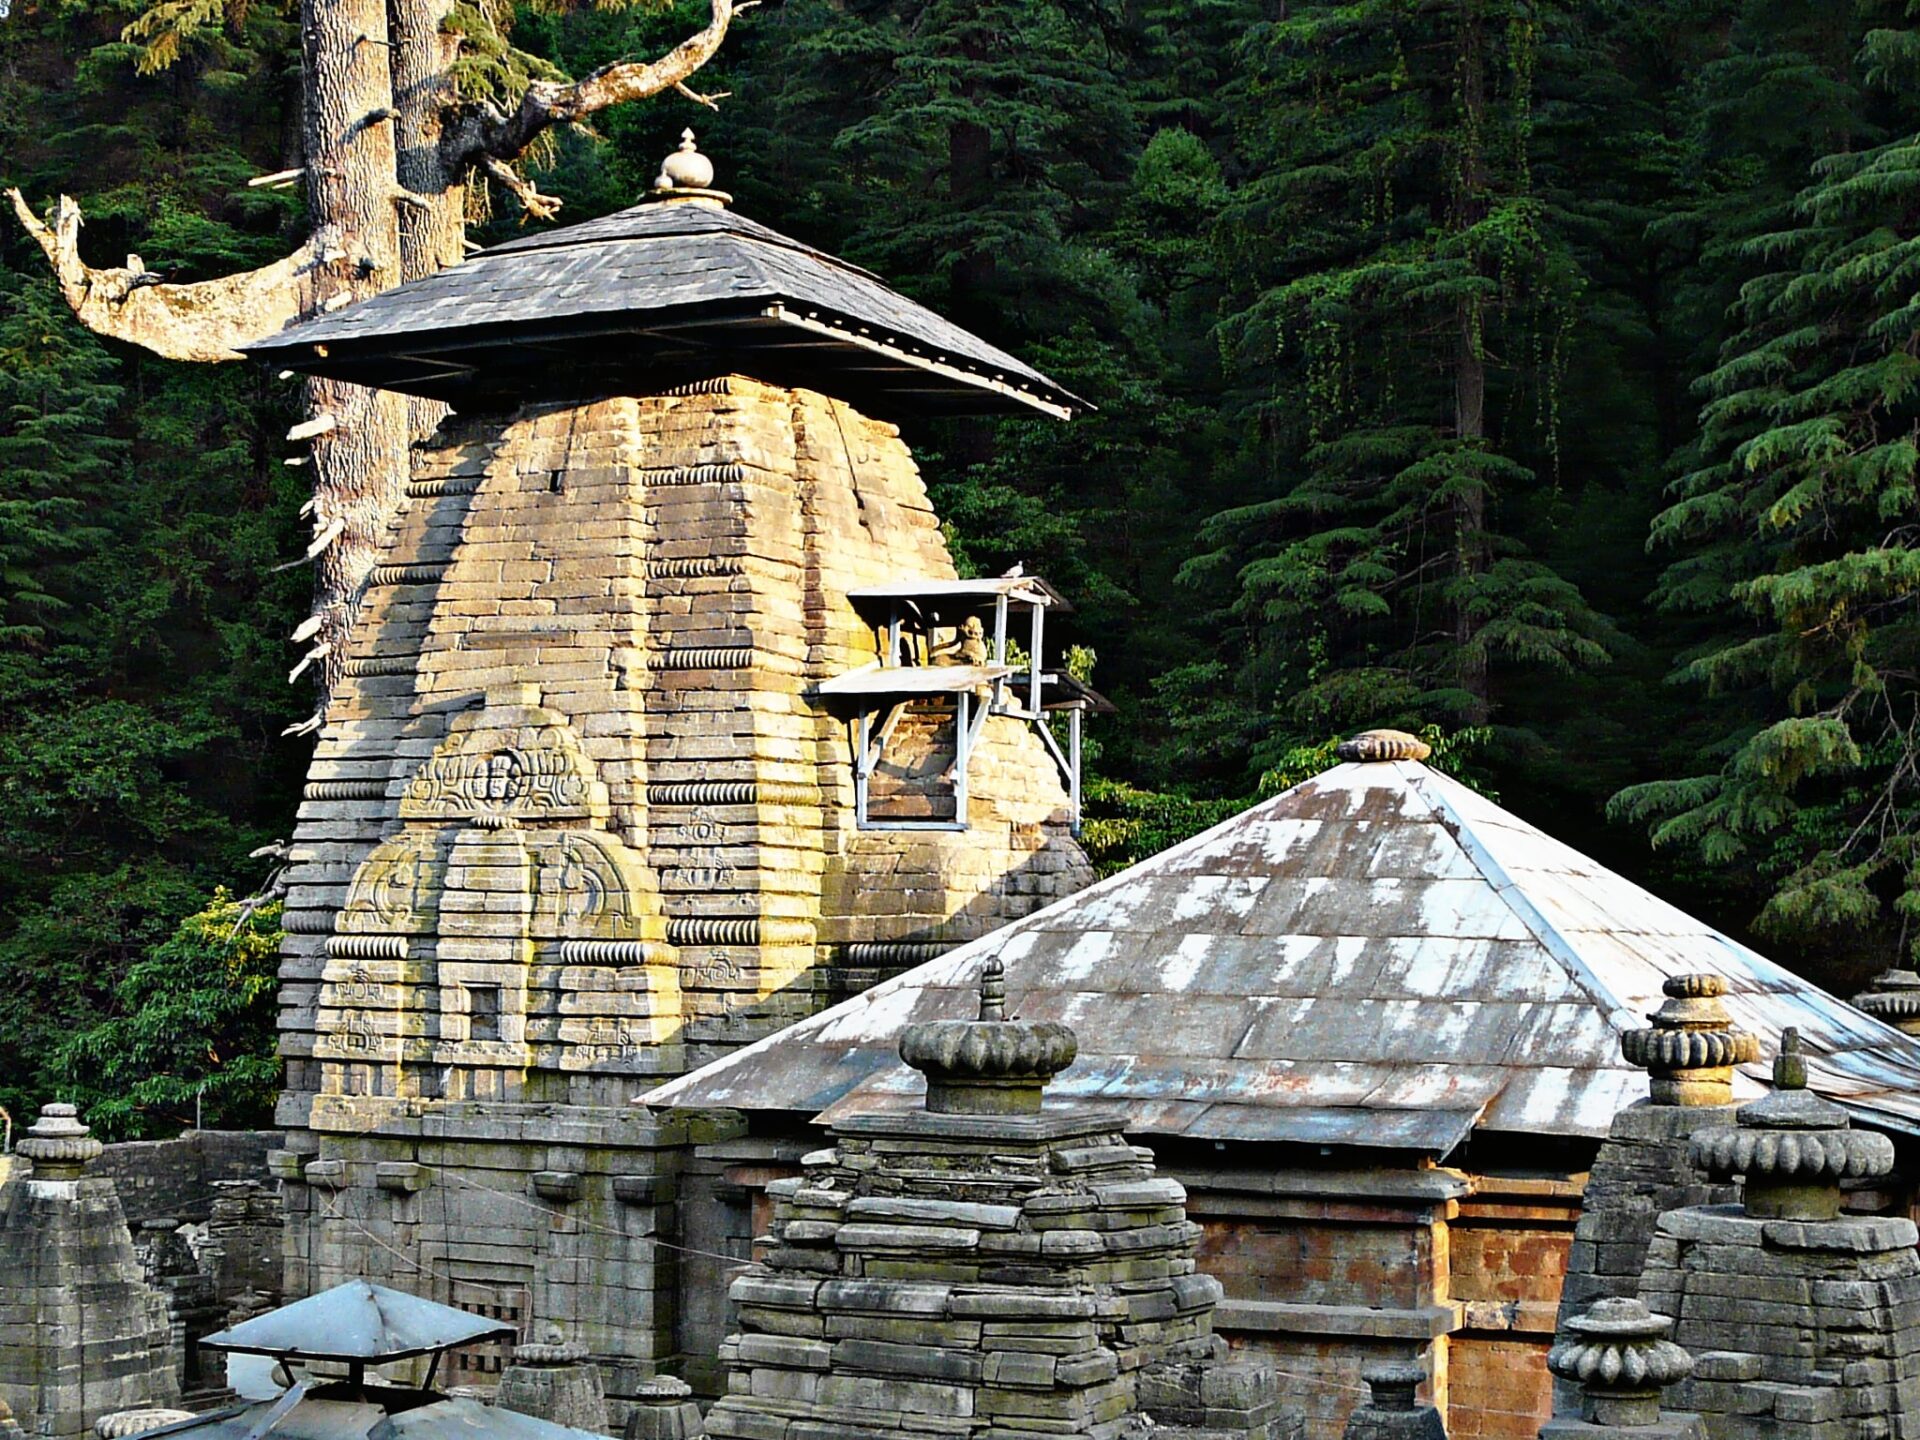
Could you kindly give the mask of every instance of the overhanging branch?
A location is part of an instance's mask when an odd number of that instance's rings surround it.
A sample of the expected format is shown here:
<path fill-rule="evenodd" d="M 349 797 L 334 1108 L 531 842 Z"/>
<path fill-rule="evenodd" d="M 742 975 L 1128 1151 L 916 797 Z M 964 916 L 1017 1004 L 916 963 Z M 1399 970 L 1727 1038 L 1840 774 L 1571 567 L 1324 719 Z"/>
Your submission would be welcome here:
<path fill-rule="evenodd" d="M 441 156 L 450 174 L 490 158 L 509 162 L 518 158 L 550 126 L 578 122 L 603 109 L 679 87 L 717 53 L 734 15 L 752 0 L 712 0 L 709 23 L 665 55 L 651 62 L 615 62 L 573 82 L 537 81 L 531 84 L 511 116 L 490 105 L 478 106 L 445 129 Z"/>
<path fill-rule="evenodd" d="M 166 358 L 201 362 L 241 360 L 238 346 L 277 331 L 300 313 L 300 273 L 313 262 L 309 245 L 261 269 L 190 284 L 165 284 L 136 264 L 95 270 L 79 258 L 77 246 L 82 220 L 80 208 L 69 196 L 59 196 L 50 225 L 35 215 L 17 188 L 6 192 L 21 223 L 44 250 L 67 302 L 89 331 L 138 345 Z"/>

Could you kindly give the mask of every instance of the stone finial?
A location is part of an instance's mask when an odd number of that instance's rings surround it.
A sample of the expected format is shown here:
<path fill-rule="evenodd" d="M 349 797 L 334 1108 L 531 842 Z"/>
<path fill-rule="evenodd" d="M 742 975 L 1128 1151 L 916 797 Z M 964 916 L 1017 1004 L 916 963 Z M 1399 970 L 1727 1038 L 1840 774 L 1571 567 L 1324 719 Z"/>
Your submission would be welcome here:
<path fill-rule="evenodd" d="M 1006 1019 L 1005 1002 L 1004 964 L 996 957 L 990 957 L 982 968 L 979 988 L 980 998 L 978 1020 L 982 1022 L 1002 1022 Z"/>
<path fill-rule="evenodd" d="M 33 1162 L 36 1178 L 52 1180 L 77 1179 L 83 1174 L 87 1165 L 103 1153 L 105 1146 L 91 1136 L 90 1129 L 77 1118 L 77 1111 L 74 1105 L 56 1102 L 45 1105 L 33 1125 L 16 1145 L 15 1152 Z"/>
<path fill-rule="evenodd" d="M 684 130 L 677 150 L 667 155 L 653 184 L 654 198 L 661 200 L 692 199 L 724 204 L 732 197 L 712 188 L 715 172 L 712 161 L 697 150 L 694 132 L 689 128 Z"/>
<path fill-rule="evenodd" d="M 1009 1021 L 1005 1017 L 1004 969 L 997 957 L 988 959 L 981 973 L 979 1019 L 970 1021 L 930 1021 L 909 1026 L 902 1035 L 898 1051 L 904 1063 L 927 1074 L 927 1110 L 937 1113 L 978 1114 L 1031 1114 L 1040 1111 L 1045 1084 L 1077 1055 L 1077 1038 L 1070 1027 L 1056 1022 Z"/>
<path fill-rule="evenodd" d="M 1552 1346 L 1547 1362 L 1552 1374 L 1581 1386 L 1583 1418 L 1593 1424 L 1611 1427 L 1647 1427 L 1659 1424 L 1661 1391 L 1691 1375 L 1694 1363 L 1687 1351 L 1669 1338 L 1674 1322 L 1669 1317 L 1653 1314 L 1638 1298 L 1618 1297 L 1599 1300 L 1588 1312 L 1565 1323 L 1572 1336 Z"/>
<path fill-rule="evenodd" d="M 1867 989 L 1853 998 L 1853 1005 L 1865 1013 L 1909 1034 L 1920 1035 L 1920 974 L 1910 969 L 1893 968 L 1873 978 Z"/>
<path fill-rule="evenodd" d="M 659 1375 L 642 1381 L 634 1388 L 625 1431 L 626 1440 L 698 1440 L 705 1432 L 700 1409 L 692 1397 L 692 1389 L 685 1381 L 670 1375 Z"/>
<path fill-rule="evenodd" d="M 1415 1407 L 1418 1386 L 1426 1380 L 1426 1369 L 1417 1363 L 1389 1361 L 1364 1368 L 1362 1378 L 1369 1388 L 1369 1403 L 1374 1409 L 1390 1411 L 1412 1411 Z"/>
<path fill-rule="evenodd" d="M 1649 1016 L 1651 1029 L 1626 1032 L 1620 1041 L 1625 1059 L 1650 1071 L 1650 1098 L 1655 1105 L 1700 1106 L 1723 1105 L 1732 1102 L 1732 1067 L 1758 1059 L 1758 1038 L 1735 1027 L 1721 997 L 1727 992 L 1724 978 L 1709 974 L 1684 974 L 1668 978 L 1662 986 L 1667 1000 Z"/>
<path fill-rule="evenodd" d="M 1416 1362 L 1393 1360 L 1368 1365 L 1361 1374 L 1369 1389 L 1369 1399 L 1351 1413 L 1342 1440 L 1446 1440 L 1444 1422 L 1435 1406 L 1420 1403 L 1415 1396 L 1419 1385 L 1427 1379 L 1426 1367 Z"/>
<path fill-rule="evenodd" d="M 1840 1214 L 1842 1180 L 1879 1178 L 1891 1172 L 1894 1159 L 1893 1143 L 1881 1134 L 1852 1131 L 1846 1111 L 1807 1090 L 1807 1065 L 1798 1029 L 1786 1029 L 1774 1065 L 1774 1091 L 1738 1109 L 1735 1126 L 1709 1130 L 1696 1135 L 1691 1144 L 1692 1161 L 1715 1176 L 1743 1176 L 1746 1213 L 1759 1219 L 1832 1220 Z"/>
<path fill-rule="evenodd" d="M 577 1342 L 568 1342 L 559 1326 L 550 1324 L 545 1327 L 539 1340 L 519 1343 L 513 1350 L 513 1362 L 517 1365 L 552 1367 L 574 1365 L 584 1361 L 588 1353 L 586 1346 Z"/>
<path fill-rule="evenodd" d="M 1401 760 L 1425 761 L 1431 754 L 1431 747 L 1417 736 L 1401 730 L 1378 728 L 1361 732 L 1339 743 L 1335 752 L 1339 760 L 1351 762 L 1381 762 Z"/>
<path fill-rule="evenodd" d="M 194 1412 L 170 1408 L 147 1407 L 118 1411 L 101 1416 L 94 1424 L 94 1434 L 101 1440 L 124 1440 L 169 1425 L 194 1418 Z"/>

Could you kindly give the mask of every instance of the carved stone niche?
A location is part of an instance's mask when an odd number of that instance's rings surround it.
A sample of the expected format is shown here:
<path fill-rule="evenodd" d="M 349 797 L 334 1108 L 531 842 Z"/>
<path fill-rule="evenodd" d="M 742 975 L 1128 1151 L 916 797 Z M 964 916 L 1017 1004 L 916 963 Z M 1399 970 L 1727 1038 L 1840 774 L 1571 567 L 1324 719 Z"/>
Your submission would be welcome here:
<path fill-rule="evenodd" d="M 323 1087 L 337 1093 L 456 1099 L 509 1096 L 527 1069 L 647 1074 L 660 1069 L 682 1023 L 677 955 L 667 943 L 657 889 L 643 858 L 610 829 L 610 793 L 567 717 L 542 705 L 536 687 L 517 685 L 490 692 L 482 705 L 461 715 L 408 783 L 399 807 L 400 831 L 380 843 L 356 870 L 327 948 L 315 1054 L 323 1063 Z M 463 1080 L 463 1074 L 481 1071 L 491 1079 Z"/>

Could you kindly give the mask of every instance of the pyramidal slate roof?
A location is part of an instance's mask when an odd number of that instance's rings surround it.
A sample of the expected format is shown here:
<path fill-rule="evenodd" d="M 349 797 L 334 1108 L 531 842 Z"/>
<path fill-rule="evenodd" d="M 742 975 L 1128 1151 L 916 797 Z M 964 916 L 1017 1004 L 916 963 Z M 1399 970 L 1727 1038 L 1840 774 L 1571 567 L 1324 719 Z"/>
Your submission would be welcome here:
<path fill-rule="evenodd" d="M 641 1097 L 642 1104 L 822 1112 L 818 1118 L 919 1104 L 924 1079 L 896 1059 L 897 1036 L 911 1021 L 971 1014 L 981 965 L 992 954 L 1005 962 L 1010 1015 L 1070 1023 L 1080 1035 L 1079 1059 L 1049 1087 L 1049 1101 L 1121 1110 L 1132 1134 L 1411 1148 L 1444 1155 L 1473 1130 L 1604 1137 L 1617 1110 L 1647 1095 L 1647 1075 L 1621 1058 L 1619 1035 L 1645 1026 L 1668 976 L 1705 971 L 1726 977 L 1734 1022 L 1761 1037 L 1762 1061 L 1734 1078 L 1737 1098 L 1759 1095 L 1783 1027 L 1799 1026 L 1810 1053 L 1811 1088 L 1881 1124 L 1920 1131 L 1920 1043 L 1843 1003 L 1423 764 L 1403 761 L 1342 764 L 1130 869 Z"/>
<path fill-rule="evenodd" d="M 724 208 L 716 191 L 690 197 L 672 193 L 606 217 L 513 240 L 430 276 L 286 328 L 245 348 L 249 355 L 295 370 L 462 403 L 615 392 L 647 393 L 730 372 L 824 391 L 881 415 L 1019 412 L 1036 409 L 1065 418 L 1088 404 L 1016 358 L 892 290 L 874 275 Z"/>

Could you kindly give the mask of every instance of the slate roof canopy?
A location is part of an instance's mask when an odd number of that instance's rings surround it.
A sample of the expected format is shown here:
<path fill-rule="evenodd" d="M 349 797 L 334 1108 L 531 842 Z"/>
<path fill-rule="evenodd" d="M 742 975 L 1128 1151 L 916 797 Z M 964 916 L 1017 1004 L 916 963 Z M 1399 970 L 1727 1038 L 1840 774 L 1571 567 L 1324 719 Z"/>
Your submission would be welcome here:
<path fill-rule="evenodd" d="M 1760 1036 L 1763 1063 L 1789 1025 L 1806 1037 L 1812 1088 L 1872 1122 L 1920 1132 L 1920 1042 L 1868 1017 L 1420 763 L 1397 760 L 1343 764 L 1139 865 L 642 1097 L 640 1103 L 820 1112 L 819 1120 L 917 1103 L 922 1078 L 898 1062 L 893 1045 L 907 1023 L 967 1013 L 986 957 L 1005 964 L 1010 1014 L 1071 1024 L 1080 1036 L 1080 1059 L 1054 1082 L 1049 1098 L 1125 1112 L 1130 1133 L 1405 1148 L 1443 1156 L 1472 1131 L 1604 1137 L 1617 1110 L 1647 1094 L 1647 1075 L 1622 1059 L 1619 1035 L 1645 1026 L 1667 976 L 1704 971 L 1725 976 L 1734 1023 Z M 1737 1097 L 1764 1090 L 1764 1063 L 1735 1078 Z"/>
<path fill-rule="evenodd" d="M 674 189 L 665 172 L 655 199 L 598 220 L 523 237 L 331 314 L 298 322 L 245 348 L 247 354 L 295 370 L 467 404 L 620 392 L 652 393 L 726 372 L 821 390 L 882 416 L 1044 412 L 1064 418 L 1091 407 L 1023 362 L 895 292 L 870 273 L 727 210 L 720 191 Z"/>

